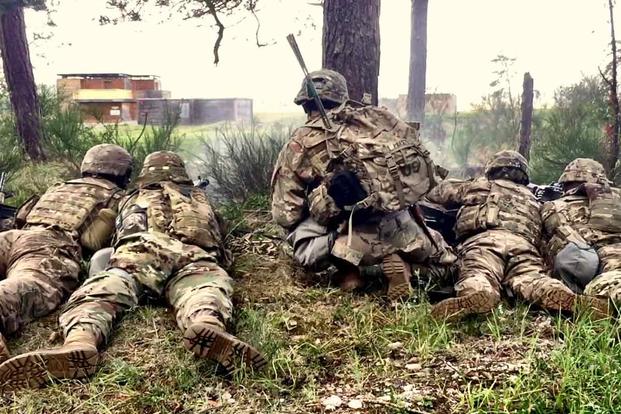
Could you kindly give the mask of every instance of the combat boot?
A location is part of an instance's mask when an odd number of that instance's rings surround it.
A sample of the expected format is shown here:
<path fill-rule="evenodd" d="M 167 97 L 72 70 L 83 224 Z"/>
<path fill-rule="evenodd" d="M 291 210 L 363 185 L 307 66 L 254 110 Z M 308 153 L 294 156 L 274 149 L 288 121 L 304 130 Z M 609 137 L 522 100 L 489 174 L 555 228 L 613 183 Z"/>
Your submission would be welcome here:
<path fill-rule="evenodd" d="M 186 330 L 184 334 L 183 341 L 185 348 L 192 352 L 198 357 L 207 358 L 217 363 L 225 370 L 227 374 L 231 373 L 235 367 L 235 362 L 238 358 L 242 362 L 256 371 L 261 370 L 267 363 L 264 357 L 257 349 L 226 332 L 217 318 L 212 319 L 208 318 L 193 322 Z"/>
<path fill-rule="evenodd" d="M 543 290 L 540 300 L 536 303 L 543 308 L 552 311 L 573 312 L 576 305 L 578 296 L 569 289 L 558 288 L 551 286 L 544 286 L 539 288 Z"/>
<path fill-rule="evenodd" d="M 580 311 L 584 311 L 589 313 L 589 317 L 595 320 L 605 319 L 613 316 L 613 308 L 607 298 L 598 297 L 586 295 L 576 294 L 568 289 L 550 287 L 539 304 L 542 307 L 551 311 L 561 311 L 571 313 L 576 313 Z"/>
<path fill-rule="evenodd" d="M 443 300 L 432 307 L 431 314 L 433 318 L 438 320 L 455 321 L 474 314 L 484 314 L 490 312 L 499 302 L 500 298 L 489 294 L 485 292 L 474 292 L 469 294 L 464 295 Z"/>
<path fill-rule="evenodd" d="M 574 308 L 574 312 L 585 311 L 592 320 L 601 320 L 613 317 L 615 313 L 615 308 L 608 298 L 598 297 L 586 295 L 577 295 L 576 299 L 576 303 Z"/>
<path fill-rule="evenodd" d="M 388 282 L 387 297 L 390 302 L 394 302 L 402 299 L 406 299 L 411 295 L 413 290 L 410 281 L 412 276 L 410 265 L 405 262 L 398 254 L 391 254 L 384 258 L 381 265 L 382 270 Z"/>
<path fill-rule="evenodd" d="M 2 390 L 7 391 L 20 390 L 18 389 L 40 387 L 54 379 L 75 379 L 87 377 L 93 374 L 99 360 L 99 353 L 97 347 L 97 339 L 91 331 L 79 327 L 70 330 L 62 347 L 57 349 L 36 351 L 16 356 L 0 365 L 0 386 Z"/>
<path fill-rule="evenodd" d="M 0 333 L 0 364 L 4 362 L 10 358 L 10 352 L 4 336 Z"/>

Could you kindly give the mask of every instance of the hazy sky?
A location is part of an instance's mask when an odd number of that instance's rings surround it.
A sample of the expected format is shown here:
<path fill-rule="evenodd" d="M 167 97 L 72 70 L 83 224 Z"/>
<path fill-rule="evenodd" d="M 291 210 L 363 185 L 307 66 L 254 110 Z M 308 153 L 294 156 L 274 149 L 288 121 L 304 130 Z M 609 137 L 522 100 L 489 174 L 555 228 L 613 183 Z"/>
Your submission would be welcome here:
<path fill-rule="evenodd" d="M 255 99 L 255 111 L 297 111 L 292 101 L 301 83 L 301 73 L 285 39 L 286 33 L 302 31 L 298 39 L 309 68 L 318 68 L 321 62 L 321 7 L 309 5 L 311 0 L 260 0 L 261 9 L 258 15 L 261 22 L 260 40 L 270 45 L 259 49 L 255 43 L 256 22 L 250 14 L 235 15 L 229 18 L 218 67 L 213 65 L 212 47 L 215 36 L 210 19 L 186 21 L 175 19 L 159 23 L 161 16 L 154 16 L 146 22 L 121 24 L 116 26 L 101 26 L 96 22 L 106 0 L 57 0 L 60 4 L 53 18 L 57 25 L 52 40 L 36 42 L 32 51 L 38 83 L 54 84 L 58 72 L 121 72 L 160 75 L 164 89 L 171 90 L 174 97 L 249 97 Z M 520 87 L 522 73 L 527 69 L 534 76 L 536 89 L 542 93 L 538 105 L 550 100 L 556 87 L 578 81 L 583 74 L 596 74 L 598 65 L 605 66 L 609 36 L 607 2 L 603 0 L 429 0 L 427 92 L 449 92 L 457 95 L 459 109 L 464 110 L 488 92 L 494 66 L 489 61 L 500 53 L 516 58 L 516 88 Z M 381 56 L 380 97 L 394 97 L 407 91 L 409 46 L 410 0 L 383 0 L 381 14 Z M 45 30 L 46 14 L 28 11 L 27 23 L 30 32 Z"/>

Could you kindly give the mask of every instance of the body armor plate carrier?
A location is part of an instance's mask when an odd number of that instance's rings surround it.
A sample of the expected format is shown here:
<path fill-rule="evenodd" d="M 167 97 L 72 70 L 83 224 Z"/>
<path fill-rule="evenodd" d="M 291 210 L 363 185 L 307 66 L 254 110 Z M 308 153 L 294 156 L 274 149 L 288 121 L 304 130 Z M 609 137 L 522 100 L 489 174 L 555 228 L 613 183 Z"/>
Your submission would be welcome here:
<path fill-rule="evenodd" d="M 539 240 L 541 233 L 541 224 L 540 207 L 535 197 L 526 187 L 507 180 L 488 180 L 483 178 L 474 181 L 468 189 L 464 199 L 464 205 L 459 211 L 455 229 L 458 239 L 462 240 L 482 231 L 494 229 L 503 229 L 519 235 L 534 243 Z"/>
<path fill-rule="evenodd" d="M 56 186 L 46 192 L 35 205 L 27 216 L 25 221 L 29 225 L 41 225 L 53 227 L 69 232 L 80 231 L 87 222 L 94 219 L 100 209 L 110 206 L 112 200 L 116 197 L 120 198 L 121 189 L 114 184 L 104 180 L 87 177 L 69 181 Z"/>

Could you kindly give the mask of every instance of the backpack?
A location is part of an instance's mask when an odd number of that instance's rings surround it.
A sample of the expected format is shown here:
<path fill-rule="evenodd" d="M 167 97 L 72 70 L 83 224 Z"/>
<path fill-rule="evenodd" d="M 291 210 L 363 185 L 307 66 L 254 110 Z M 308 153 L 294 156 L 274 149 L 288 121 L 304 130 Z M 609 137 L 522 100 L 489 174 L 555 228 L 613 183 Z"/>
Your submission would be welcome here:
<path fill-rule="evenodd" d="M 429 151 L 421 144 L 417 131 L 385 109 L 371 106 L 364 106 L 350 101 L 330 113 L 334 124 L 332 130 L 327 131 L 327 139 L 337 151 L 331 155 L 328 171 L 335 171 L 341 168 L 354 172 L 368 196 L 356 205 L 360 207 L 371 207 L 379 211 L 389 212 L 401 210 L 416 203 L 437 184 L 436 167 L 430 157 Z"/>

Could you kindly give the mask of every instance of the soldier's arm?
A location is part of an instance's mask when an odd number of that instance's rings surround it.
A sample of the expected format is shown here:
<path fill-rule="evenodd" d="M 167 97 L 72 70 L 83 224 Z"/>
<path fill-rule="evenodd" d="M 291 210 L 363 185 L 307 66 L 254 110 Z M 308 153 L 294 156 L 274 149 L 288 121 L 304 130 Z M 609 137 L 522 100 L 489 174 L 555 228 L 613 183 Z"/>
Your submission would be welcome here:
<path fill-rule="evenodd" d="M 34 207 L 40 198 L 41 197 L 37 195 L 33 195 L 28 199 L 20 206 L 18 208 L 15 215 L 14 226 L 19 229 L 23 227 L 26 223 L 28 215 Z"/>
<path fill-rule="evenodd" d="M 563 219 L 563 216 L 557 211 L 557 207 L 554 201 L 550 201 L 543 204 L 541 211 L 543 226 L 543 232 L 544 238 L 548 244 L 549 249 L 555 253 L 568 243 L 571 242 L 582 245 L 588 245 L 587 241 L 582 236 L 570 223 Z"/>
<path fill-rule="evenodd" d="M 458 207 L 462 204 L 463 196 L 469 183 L 468 181 L 443 180 L 425 196 L 428 200 L 434 203 L 442 205 L 449 208 L 453 208 Z"/>
<path fill-rule="evenodd" d="M 299 175 L 299 171 L 302 166 L 303 154 L 303 149 L 297 141 L 292 140 L 282 149 L 275 167 L 272 178 L 272 214 L 275 221 L 281 226 L 289 230 L 304 219 L 308 213 L 306 197 L 306 185 Z"/>
<path fill-rule="evenodd" d="M 83 247 L 93 252 L 108 246 L 115 231 L 115 221 L 117 216 L 119 203 L 121 199 L 121 193 L 117 193 L 112 197 L 107 205 L 99 210 L 96 215 L 85 227 L 80 237 L 80 242 Z"/>

